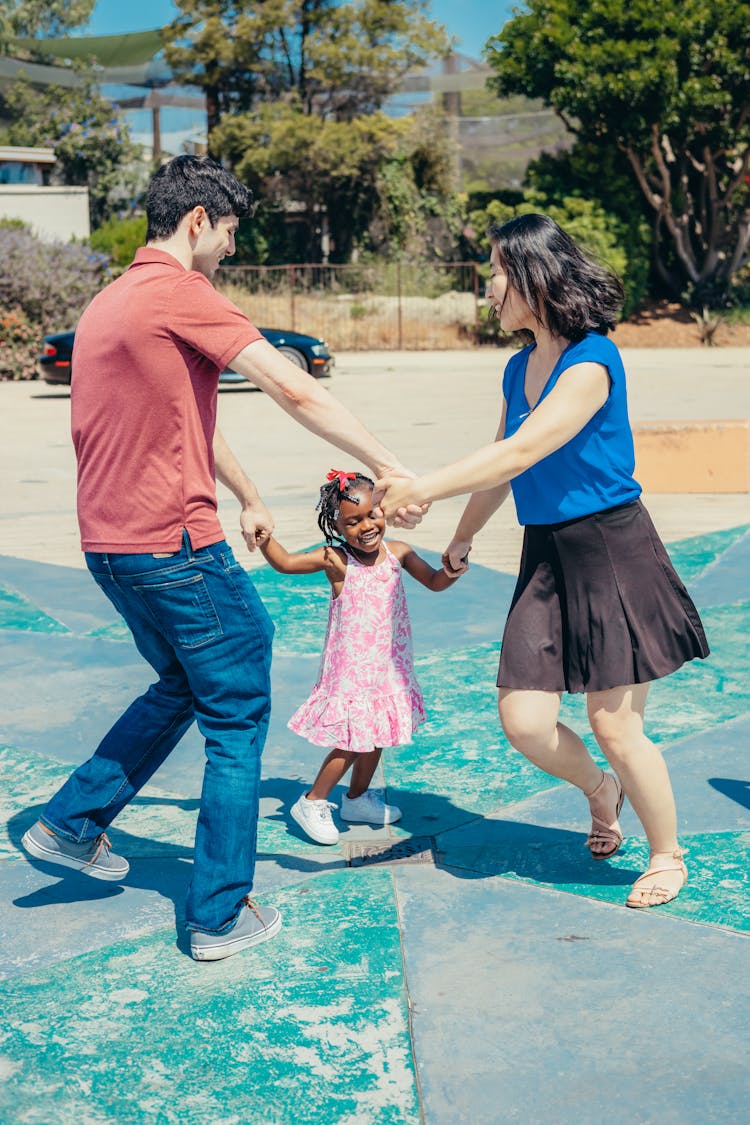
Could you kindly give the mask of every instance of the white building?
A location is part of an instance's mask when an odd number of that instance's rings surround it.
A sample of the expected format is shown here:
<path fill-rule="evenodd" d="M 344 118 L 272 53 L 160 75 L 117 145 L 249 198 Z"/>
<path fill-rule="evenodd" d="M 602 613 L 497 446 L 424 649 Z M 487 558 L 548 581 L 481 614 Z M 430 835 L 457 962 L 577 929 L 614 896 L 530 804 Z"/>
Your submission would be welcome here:
<path fill-rule="evenodd" d="M 18 219 L 27 224 L 35 235 L 47 241 L 69 241 L 73 238 L 87 239 L 90 233 L 88 189 L 84 187 L 51 186 L 49 182 L 51 170 L 55 163 L 54 150 L 46 148 L 0 146 L 0 219 Z"/>

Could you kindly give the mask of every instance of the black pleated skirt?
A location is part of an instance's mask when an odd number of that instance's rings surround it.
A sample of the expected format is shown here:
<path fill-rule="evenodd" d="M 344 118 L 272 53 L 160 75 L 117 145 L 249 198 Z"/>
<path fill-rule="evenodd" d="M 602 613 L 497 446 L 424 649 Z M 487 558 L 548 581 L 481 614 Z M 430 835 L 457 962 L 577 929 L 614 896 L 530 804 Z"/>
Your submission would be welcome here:
<path fill-rule="evenodd" d="M 577 693 L 601 691 L 634 683 L 645 683 L 669 674 L 691 659 L 706 657 L 710 651 L 698 612 L 677 574 L 644 506 L 637 500 L 612 509 L 552 525 L 526 526 L 519 577 L 504 631 L 497 685 L 505 688 Z"/>

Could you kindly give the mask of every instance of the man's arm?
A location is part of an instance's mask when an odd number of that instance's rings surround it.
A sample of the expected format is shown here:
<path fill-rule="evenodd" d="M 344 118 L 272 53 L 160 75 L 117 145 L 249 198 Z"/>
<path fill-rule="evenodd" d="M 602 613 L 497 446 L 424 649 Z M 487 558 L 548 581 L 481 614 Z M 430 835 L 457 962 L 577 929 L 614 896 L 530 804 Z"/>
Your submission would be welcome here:
<path fill-rule="evenodd" d="M 240 525 L 248 550 L 254 551 L 257 545 L 270 537 L 274 529 L 273 517 L 261 500 L 256 488 L 229 447 L 220 431 L 216 427 L 214 435 L 213 447 L 216 478 L 234 494 L 241 506 Z"/>

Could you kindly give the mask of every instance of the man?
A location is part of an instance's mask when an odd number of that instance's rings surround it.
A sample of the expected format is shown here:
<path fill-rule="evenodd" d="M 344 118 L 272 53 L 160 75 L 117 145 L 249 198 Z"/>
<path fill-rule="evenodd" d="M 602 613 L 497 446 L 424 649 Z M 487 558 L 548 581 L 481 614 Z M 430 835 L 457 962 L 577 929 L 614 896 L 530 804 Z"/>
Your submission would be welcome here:
<path fill-rule="evenodd" d="M 78 516 L 87 567 L 132 630 L 137 648 L 158 674 L 158 681 L 130 705 L 88 761 L 75 770 L 22 841 L 30 855 L 107 880 L 122 881 L 129 869 L 127 861 L 113 853 L 104 830 L 157 770 L 195 719 L 206 742 L 206 761 L 186 915 L 195 960 L 217 960 L 275 936 L 282 924 L 278 911 L 250 899 L 254 872 L 261 758 L 270 712 L 270 661 L 273 626 L 246 572 L 235 561 L 217 518 L 216 478 L 228 487 L 240 502 L 242 534 L 250 551 L 273 532 L 273 518 L 216 427 L 218 375 L 227 365 L 258 386 L 303 426 L 370 466 L 376 477 L 404 471 L 394 456 L 317 383 L 279 354 L 237 308 L 219 294 L 210 282 L 223 258 L 232 254 L 239 221 L 251 209 L 252 193 L 209 158 L 179 156 L 154 175 L 147 193 L 147 245 L 138 251 L 130 269 L 93 299 L 78 324 L 73 359 L 72 430 L 78 463 Z M 403 517 L 412 526 L 422 517 L 417 509 Z"/>

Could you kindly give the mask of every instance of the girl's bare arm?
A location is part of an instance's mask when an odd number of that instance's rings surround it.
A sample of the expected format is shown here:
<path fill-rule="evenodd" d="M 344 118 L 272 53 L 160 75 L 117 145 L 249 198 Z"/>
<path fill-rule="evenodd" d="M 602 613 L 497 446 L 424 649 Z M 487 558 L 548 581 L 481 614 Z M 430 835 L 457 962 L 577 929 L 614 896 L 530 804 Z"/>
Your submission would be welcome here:
<path fill-rule="evenodd" d="M 343 581 L 346 571 L 346 562 L 335 548 L 326 546 L 320 547 L 304 552 L 288 552 L 275 538 L 271 537 L 266 541 L 258 544 L 266 560 L 277 572 L 287 574 L 310 574 L 324 571 L 329 580 L 334 587 Z"/>
<path fill-rule="evenodd" d="M 437 592 L 447 589 L 454 584 L 460 574 L 450 578 L 443 569 L 436 570 L 425 560 L 418 555 L 409 544 L 402 542 L 393 542 L 389 541 L 388 546 L 405 570 L 417 581 L 430 590 Z"/>
<path fill-rule="evenodd" d="M 292 574 L 306 574 L 315 573 L 325 569 L 324 552 L 326 548 L 320 547 L 307 552 L 289 552 L 272 536 L 266 541 L 259 544 L 260 548 L 267 562 L 279 573 Z"/>

